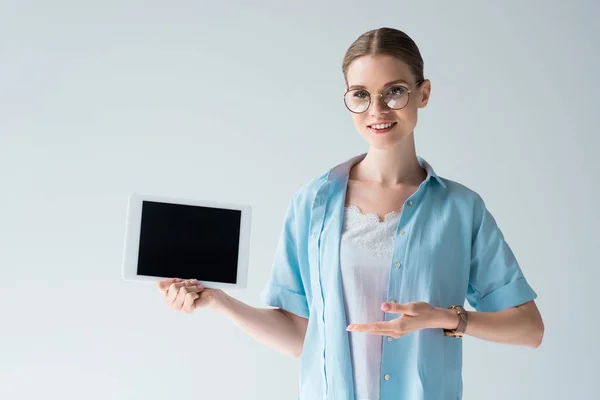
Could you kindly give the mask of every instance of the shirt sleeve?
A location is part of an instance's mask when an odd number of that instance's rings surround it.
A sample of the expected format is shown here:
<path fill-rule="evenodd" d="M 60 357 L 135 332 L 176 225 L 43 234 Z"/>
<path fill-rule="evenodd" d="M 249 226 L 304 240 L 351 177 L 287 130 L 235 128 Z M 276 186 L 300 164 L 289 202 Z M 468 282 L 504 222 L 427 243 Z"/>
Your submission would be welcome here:
<path fill-rule="evenodd" d="M 473 234 L 470 273 L 467 297 L 469 303 L 476 311 L 490 312 L 499 311 L 520 305 L 536 298 L 537 295 L 528 283 L 524 276 L 516 258 L 506 241 L 494 218 L 487 208 L 482 198 L 478 195 L 475 203 L 473 223 Z"/>
<path fill-rule="evenodd" d="M 283 226 L 277 246 L 272 267 L 270 279 L 260 296 L 262 301 L 270 306 L 280 308 L 297 315 L 305 318 L 309 318 L 309 309 L 305 290 L 300 270 L 299 251 L 302 241 L 299 235 L 298 228 L 299 226 L 293 200 L 290 202 L 284 219 Z"/>

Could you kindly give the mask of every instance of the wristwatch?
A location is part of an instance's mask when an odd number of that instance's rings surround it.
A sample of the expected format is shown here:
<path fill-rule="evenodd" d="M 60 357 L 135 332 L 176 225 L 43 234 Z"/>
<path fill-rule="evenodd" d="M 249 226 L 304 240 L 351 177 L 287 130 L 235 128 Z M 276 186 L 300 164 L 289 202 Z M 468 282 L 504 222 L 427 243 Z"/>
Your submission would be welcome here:
<path fill-rule="evenodd" d="M 461 338 L 465 331 L 467 325 L 468 319 L 468 315 L 465 309 L 460 305 L 453 305 L 447 308 L 452 309 L 457 312 L 459 319 L 459 323 L 457 328 L 453 330 L 443 329 L 444 335 L 450 337 Z"/>

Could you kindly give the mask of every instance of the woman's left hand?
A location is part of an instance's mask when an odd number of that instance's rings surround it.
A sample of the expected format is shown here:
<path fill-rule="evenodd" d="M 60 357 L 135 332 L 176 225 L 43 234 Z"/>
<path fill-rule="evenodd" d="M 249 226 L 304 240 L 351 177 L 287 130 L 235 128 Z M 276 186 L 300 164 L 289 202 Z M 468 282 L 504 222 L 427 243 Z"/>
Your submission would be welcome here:
<path fill-rule="evenodd" d="M 412 332 L 424 329 L 433 328 L 440 328 L 452 322 L 446 320 L 449 316 L 444 309 L 432 306 L 425 302 L 412 302 L 407 304 L 385 303 L 382 304 L 382 310 L 388 313 L 403 314 L 398 318 L 390 321 L 361 324 L 353 324 L 348 326 L 347 330 L 354 332 L 362 332 L 393 337 L 398 338 Z M 456 316 L 456 324 L 458 327 L 458 316 Z"/>

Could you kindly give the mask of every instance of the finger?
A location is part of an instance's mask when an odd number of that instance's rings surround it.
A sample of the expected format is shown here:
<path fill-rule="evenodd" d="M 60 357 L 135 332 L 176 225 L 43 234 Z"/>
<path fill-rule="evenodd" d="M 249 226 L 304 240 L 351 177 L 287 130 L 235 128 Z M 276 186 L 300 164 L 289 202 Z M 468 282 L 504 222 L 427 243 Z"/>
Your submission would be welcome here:
<path fill-rule="evenodd" d="M 205 286 L 202 282 L 198 282 L 198 280 L 196 279 L 191 279 L 187 281 L 186 280 L 186 285 L 188 285 L 191 287 L 196 287 L 205 288 Z"/>
<path fill-rule="evenodd" d="M 413 310 L 414 307 L 409 303 L 405 304 L 392 303 L 387 302 L 383 303 L 381 309 L 387 313 L 402 314 L 410 314 Z"/>
<path fill-rule="evenodd" d="M 183 285 L 182 285 L 177 292 L 176 297 L 172 305 L 172 306 L 175 310 L 179 310 L 182 308 L 186 293 L 187 293 L 187 288 Z"/>
<path fill-rule="evenodd" d="M 171 284 L 181 282 L 181 279 L 177 278 L 168 278 L 170 279 L 165 279 L 157 282 L 157 286 L 160 291 L 164 293 L 166 293 L 168 289 Z"/>
<path fill-rule="evenodd" d="M 348 326 L 347 330 L 355 332 L 386 332 L 393 331 L 393 325 L 389 322 L 379 322 L 363 324 L 353 324 Z"/>
<path fill-rule="evenodd" d="M 368 335 L 383 336 L 387 336 L 395 338 L 397 338 L 403 335 L 404 334 L 399 332 L 393 331 L 363 331 L 365 332 L 358 331 L 354 331 L 354 330 L 351 332 L 359 333 L 363 333 Z"/>
<path fill-rule="evenodd" d="M 198 285 L 194 285 L 182 287 L 182 289 L 186 291 L 187 292 L 192 292 L 197 293 L 201 292 L 206 288 L 202 285 L 200 284 Z M 181 293 L 181 288 L 180 291 Z"/>
<path fill-rule="evenodd" d="M 368 330 L 370 329 L 362 330 L 356 330 L 352 329 L 351 331 L 353 332 L 364 333 L 371 335 L 390 336 L 388 337 L 398 338 L 405 335 L 407 333 L 402 331 L 394 330 Z"/>
<path fill-rule="evenodd" d="M 187 293 L 186 292 L 185 298 L 182 309 L 185 313 L 190 313 L 194 311 L 195 307 L 195 300 L 199 298 L 200 297 L 200 293 L 191 291 Z"/>
<path fill-rule="evenodd" d="M 164 293 L 168 290 L 168 288 L 171 284 L 176 282 L 176 278 L 169 278 L 171 279 L 166 279 L 156 282 L 157 289 Z"/>
<path fill-rule="evenodd" d="M 182 286 L 179 290 L 176 298 L 173 303 L 172 307 L 177 310 L 178 310 L 182 309 L 184 304 L 187 293 L 196 293 L 200 292 L 205 289 L 202 287 L 197 286 L 193 285 L 195 286 Z"/>
<path fill-rule="evenodd" d="M 178 285 L 179 283 L 182 287 L 183 286 L 189 287 L 199 285 L 203 286 L 204 285 L 196 280 L 198 279 L 186 279 L 188 280 L 179 279 Z"/>
<path fill-rule="evenodd" d="M 177 298 L 179 291 L 183 286 L 184 288 L 184 283 L 182 282 L 178 282 L 180 283 L 172 283 L 168 288 L 167 295 L 166 293 L 167 301 L 169 304 L 173 304 Z"/>

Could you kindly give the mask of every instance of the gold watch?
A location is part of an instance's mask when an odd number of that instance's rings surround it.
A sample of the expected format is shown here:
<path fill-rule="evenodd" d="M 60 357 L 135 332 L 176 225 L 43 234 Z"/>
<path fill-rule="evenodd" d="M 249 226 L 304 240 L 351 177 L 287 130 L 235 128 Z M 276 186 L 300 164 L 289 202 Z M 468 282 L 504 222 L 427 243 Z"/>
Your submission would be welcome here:
<path fill-rule="evenodd" d="M 464 334 L 468 320 L 468 315 L 465 309 L 460 305 L 453 305 L 447 308 L 452 309 L 457 312 L 459 319 L 459 323 L 457 328 L 453 330 L 443 329 L 444 335 L 450 337 L 461 338 Z"/>

